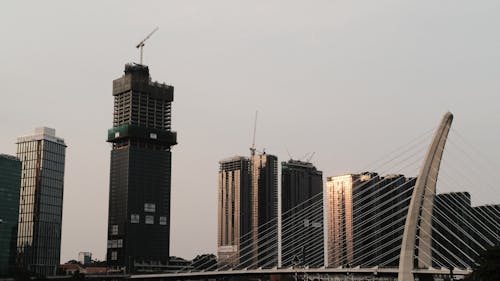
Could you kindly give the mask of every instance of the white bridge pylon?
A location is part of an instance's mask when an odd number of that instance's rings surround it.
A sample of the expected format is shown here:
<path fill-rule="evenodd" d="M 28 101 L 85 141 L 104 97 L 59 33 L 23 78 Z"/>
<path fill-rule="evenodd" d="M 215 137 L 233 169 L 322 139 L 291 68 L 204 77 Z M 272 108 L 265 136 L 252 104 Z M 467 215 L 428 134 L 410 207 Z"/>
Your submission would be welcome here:
<path fill-rule="evenodd" d="M 431 256 L 432 224 L 432 214 L 434 199 L 436 192 L 436 185 L 441 161 L 448 134 L 453 120 L 453 113 L 447 112 L 443 117 L 441 122 L 435 133 L 419 172 L 417 180 L 414 188 L 406 218 L 401 247 L 398 275 L 398 281 L 405 281 L 414 280 L 414 259 L 416 243 L 417 230 L 419 222 L 421 231 L 419 237 L 418 268 L 431 268 L 432 264 Z M 424 213 L 420 210 L 428 210 Z"/>

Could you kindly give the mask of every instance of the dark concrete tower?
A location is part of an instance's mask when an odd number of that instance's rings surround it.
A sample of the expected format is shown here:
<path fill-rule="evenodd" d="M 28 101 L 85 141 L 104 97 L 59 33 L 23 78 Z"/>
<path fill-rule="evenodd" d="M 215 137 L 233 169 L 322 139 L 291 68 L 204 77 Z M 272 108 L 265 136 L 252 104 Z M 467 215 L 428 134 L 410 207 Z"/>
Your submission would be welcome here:
<path fill-rule="evenodd" d="M 323 240 L 323 198 L 322 193 L 323 189 L 322 176 L 322 172 L 317 170 L 312 163 L 293 160 L 286 162 L 282 162 L 282 190 L 281 194 L 282 210 L 282 249 L 281 254 L 282 266 L 287 267 L 296 264 L 314 267 L 320 267 L 324 265 Z"/>
<path fill-rule="evenodd" d="M 251 196 L 250 200 L 251 208 L 251 230 L 252 242 L 251 267 L 256 267 L 271 268 L 278 265 L 278 169 L 278 157 L 264 153 L 262 154 L 254 154 L 250 156 L 251 170 Z"/>
<path fill-rule="evenodd" d="M 114 111 L 113 128 L 108 130 L 108 140 L 113 146 L 111 153 L 107 259 L 109 267 L 129 272 L 162 270 L 167 265 L 169 256 L 170 221 L 171 170 L 171 146 L 176 144 L 176 133 L 171 131 L 171 103 L 173 99 L 174 88 L 168 85 L 151 81 L 148 66 L 127 63 L 124 76 L 113 81 Z"/>

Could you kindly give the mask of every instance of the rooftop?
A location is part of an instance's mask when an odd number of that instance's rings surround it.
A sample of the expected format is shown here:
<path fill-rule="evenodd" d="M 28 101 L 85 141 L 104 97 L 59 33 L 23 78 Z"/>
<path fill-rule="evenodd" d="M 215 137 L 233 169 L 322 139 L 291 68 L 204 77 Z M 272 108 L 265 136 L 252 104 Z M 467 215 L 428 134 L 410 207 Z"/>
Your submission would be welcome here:
<path fill-rule="evenodd" d="M 35 130 L 34 134 L 30 135 L 21 136 L 17 138 L 17 143 L 27 142 L 31 141 L 40 140 L 46 140 L 58 143 L 64 145 L 65 145 L 64 139 L 60 138 L 56 136 L 56 131 L 54 128 L 44 127 L 36 127 Z"/>

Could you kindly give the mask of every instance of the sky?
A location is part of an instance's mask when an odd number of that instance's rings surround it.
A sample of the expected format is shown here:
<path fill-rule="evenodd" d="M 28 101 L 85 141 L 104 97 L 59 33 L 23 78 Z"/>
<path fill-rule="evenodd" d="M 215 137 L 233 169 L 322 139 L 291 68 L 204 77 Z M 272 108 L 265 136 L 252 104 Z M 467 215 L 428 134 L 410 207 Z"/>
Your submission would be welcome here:
<path fill-rule="evenodd" d="M 96 259 L 105 259 L 108 203 L 110 144 L 105 142 L 107 131 L 112 125 L 113 100 L 112 80 L 121 77 L 126 63 L 138 61 L 139 53 L 135 47 L 155 26 L 160 28 L 146 43 L 143 62 L 149 66 L 152 79 L 175 86 L 172 122 L 180 143 L 173 148 L 171 254 L 190 259 L 200 253 L 216 253 L 217 211 L 217 182 L 218 160 L 235 155 L 249 155 L 255 111 L 259 112 L 256 140 L 257 147 L 277 156 L 281 162 L 289 158 L 287 149 L 294 159 L 315 151 L 312 162 L 328 176 L 360 171 L 367 165 L 435 127 L 444 113 L 450 110 L 455 116 L 453 128 L 467 144 L 456 141 L 454 157 L 444 157 L 443 170 L 453 165 L 455 174 L 466 178 L 441 189 L 445 191 L 469 190 L 475 204 L 500 203 L 497 176 L 500 166 L 500 82 L 500 16 L 500 1 L 397 1 L 216 1 L 4 1 L 0 10 L 0 118 L 1 122 L 0 153 L 14 154 L 16 137 L 34 132 L 34 127 L 47 126 L 56 128 L 56 134 L 65 139 L 67 145 L 61 261 L 76 259 L 79 251 L 90 251 Z"/>

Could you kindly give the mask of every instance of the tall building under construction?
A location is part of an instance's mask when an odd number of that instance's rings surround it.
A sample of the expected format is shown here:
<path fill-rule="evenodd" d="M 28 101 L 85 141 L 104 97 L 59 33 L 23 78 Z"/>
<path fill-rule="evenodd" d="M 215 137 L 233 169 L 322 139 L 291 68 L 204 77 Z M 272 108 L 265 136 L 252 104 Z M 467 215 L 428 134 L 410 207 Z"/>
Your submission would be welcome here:
<path fill-rule="evenodd" d="M 269 154 L 252 154 L 250 158 L 238 156 L 220 161 L 218 196 L 218 247 L 219 265 L 240 268 L 273 267 L 277 265 L 278 249 L 278 216 L 277 157 Z"/>
<path fill-rule="evenodd" d="M 248 158 L 237 156 L 219 161 L 218 190 L 218 258 L 220 266 L 228 266 L 233 267 L 238 265 L 241 260 L 249 257 L 250 249 L 250 236 L 245 234 L 249 233 L 251 228 L 250 189 L 250 162 Z"/>
<path fill-rule="evenodd" d="M 113 127 L 108 130 L 108 142 L 112 143 L 110 173 L 110 185 L 107 250 L 108 267 L 117 270 L 129 272 L 149 271 L 159 271 L 166 268 L 169 258 L 171 177 L 171 147 L 176 144 L 176 133 L 171 130 L 171 104 L 173 100 L 174 88 L 169 85 L 152 81 L 147 66 L 139 64 L 126 64 L 123 77 L 113 81 L 114 110 Z"/>

